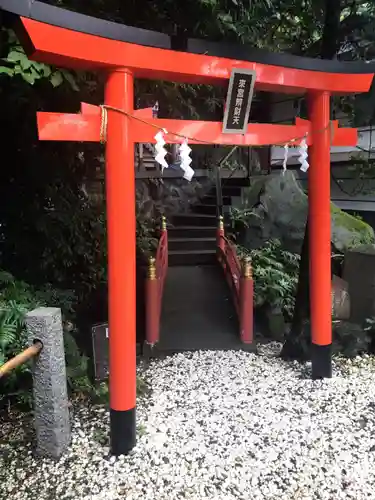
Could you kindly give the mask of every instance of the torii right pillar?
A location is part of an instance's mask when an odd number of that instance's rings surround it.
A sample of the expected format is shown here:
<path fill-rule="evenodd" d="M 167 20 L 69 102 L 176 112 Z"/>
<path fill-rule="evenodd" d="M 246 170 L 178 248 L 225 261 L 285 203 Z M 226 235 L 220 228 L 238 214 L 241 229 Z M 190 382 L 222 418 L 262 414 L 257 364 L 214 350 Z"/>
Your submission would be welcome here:
<path fill-rule="evenodd" d="M 310 291 L 311 344 L 312 374 L 313 379 L 330 378 L 332 375 L 332 318 L 331 295 L 331 221 L 330 198 L 330 152 L 331 138 L 330 115 L 330 94 L 324 91 L 308 94 L 309 115 L 311 123 L 312 143 L 309 149 L 308 189 L 309 211 L 308 221 L 309 225 L 310 279 L 309 283 Z"/>

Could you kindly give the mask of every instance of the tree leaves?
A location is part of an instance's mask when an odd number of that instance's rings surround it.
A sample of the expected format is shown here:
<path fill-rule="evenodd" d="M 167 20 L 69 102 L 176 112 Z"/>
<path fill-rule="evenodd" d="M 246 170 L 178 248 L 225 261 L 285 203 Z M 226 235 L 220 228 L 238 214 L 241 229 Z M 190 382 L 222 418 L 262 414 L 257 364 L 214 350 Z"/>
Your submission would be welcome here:
<path fill-rule="evenodd" d="M 78 91 L 80 90 L 75 78 L 74 77 L 71 72 L 70 72 L 66 70 L 61 70 L 61 73 L 65 79 L 70 85 L 73 90 Z"/>
<path fill-rule="evenodd" d="M 63 77 L 61 72 L 60 71 L 56 71 L 51 75 L 49 79 L 53 87 L 57 87 L 61 85 L 63 82 Z"/>
<path fill-rule="evenodd" d="M 299 255 L 287 251 L 282 249 L 280 241 L 276 240 L 268 240 L 262 248 L 250 250 L 238 245 L 237 250 L 239 255 L 252 258 L 252 268 L 254 277 L 255 291 L 255 302 L 258 307 L 265 304 L 275 307 L 281 307 L 286 317 L 291 317 L 293 311 L 295 294 L 298 281 Z"/>
<path fill-rule="evenodd" d="M 73 90 L 78 91 L 79 87 L 75 78 L 71 72 L 64 70 L 53 69 L 48 65 L 30 60 L 19 43 L 13 32 L 9 30 L 7 32 L 8 53 L 6 57 L 1 59 L 5 64 L 0 66 L 0 74 L 6 75 L 10 77 L 19 76 L 30 85 L 34 85 L 37 81 L 45 79 L 49 80 L 51 84 L 54 88 L 61 86 L 65 81 L 69 84 Z"/>
<path fill-rule="evenodd" d="M 0 74 L 4 74 L 8 76 L 14 76 L 15 72 L 14 73 L 14 69 L 3 66 L 0 66 Z"/>
<path fill-rule="evenodd" d="M 22 49 L 18 48 L 18 51 L 17 49 L 13 50 L 10 51 L 6 59 L 9 62 L 20 62 L 24 59 L 27 59 L 27 56 L 22 51 Z"/>

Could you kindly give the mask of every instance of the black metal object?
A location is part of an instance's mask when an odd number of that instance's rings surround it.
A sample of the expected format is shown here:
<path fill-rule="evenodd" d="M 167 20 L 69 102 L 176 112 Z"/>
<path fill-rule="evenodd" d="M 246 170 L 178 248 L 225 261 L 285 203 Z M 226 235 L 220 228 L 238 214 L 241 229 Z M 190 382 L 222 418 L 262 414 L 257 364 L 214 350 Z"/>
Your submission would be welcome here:
<path fill-rule="evenodd" d="M 219 216 L 223 216 L 223 199 L 221 182 L 220 171 L 220 167 L 216 166 L 215 167 L 215 178 L 216 196 L 217 214 L 218 218 Z"/>
<path fill-rule="evenodd" d="M 296 56 L 285 53 L 274 53 L 240 44 L 233 44 L 194 39 L 187 39 L 183 33 L 179 33 L 177 37 L 173 37 L 173 45 L 171 36 L 162 33 L 124 25 L 92 17 L 49 5 L 39 1 L 29 0 L 0 0 L 0 9 L 16 15 L 75 31 L 130 43 L 166 49 L 172 48 L 193 53 L 227 58 L 289 68 L 322 72 L 349 74 L 366 74 L 375 72 L 375 63 L 369 63 L 362 61 L 346 62 Z"/>
<path fill-rule="evenodd" d="M 108 378 L 109 370 L 109 328 L 108 323 L 103 323 L 92 326 L 92 343 L 93 349 L 94 367 L 94 371 L 95 379 L 98 381 L 106 380 Z"/>
<path fill-rule="evenodd" d="M 217 212 L 217 216 L 223 216 L 223 202 L 222 185 L 220 173 L 220 169 L 238 148 L 238 146 L 234 146 L 218 163 L 219 164 L 214 166 L 215 170 L 215 178 L 216 196 Z M 227 180 L 230 179 L 236 170 L 234 170 Z"/>

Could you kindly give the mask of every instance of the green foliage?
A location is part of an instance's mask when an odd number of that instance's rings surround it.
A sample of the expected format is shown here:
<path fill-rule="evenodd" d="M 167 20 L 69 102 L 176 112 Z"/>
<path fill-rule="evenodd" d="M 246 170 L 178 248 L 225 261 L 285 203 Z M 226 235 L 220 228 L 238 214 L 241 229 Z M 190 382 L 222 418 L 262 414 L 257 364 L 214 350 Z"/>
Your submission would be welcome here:
<path fill-rule="evenodd" d="M 76 328 L 68 318 L 74 317 L 74 312 L 77 306 L 77 299 L 72 291 L 54 289 L 51 285 L 45 286 L 39 291 L 26 283 L 15 279 L 10 273 L 0 270 L 0 366 L 27 347 L 28 337 L 25 325 L 25 316 L 28 311 L 41 306 L 57 306 L 63 308 L 64 342 L 68 387 L 71 395 L 91 398 L 94 402 L 103 404 L 109 401 L 108 383 L 102 383 L 97 386 L 93 385 L 88 376 L 88 358 L 81 353 L 76 341 Z M 16 402 L 31 405 L 31 376 L 29 364 L 23 364 L 2 380 L 2 397 L 13 397 Z M 137 380 L 137 396 L 143 396 L 148 393 L 149 388 L 146 382 L 138 375 Z"/>
<path fill-rule="evenodd" d="M 255 306 L 261 306 L 265 304 L 275 307 L 280 307 L 286 318 L 290 319 L 293 313 L 296 290 L 298 282 L 299 263 L 300 259 L 299 255 L 290 252 L 282 249 L 281 244 L 278 240 L 270 240 L 260 249 L 249 250 L 243 247 L 237 246 L 239 254 L 244 257 L 250 257 L 252 261 L 252 265 L 255 290 Z"/>
<path fill-rule="evenodd" d="M 7 50 L 7 55 L 1 59 L 0 74 L 6 75 L 10 77 L 20 76 L 28 84 L 33 85 L 37 80 L 45 79 L 49 81 L 53 87 L 59 87 L 65 80 L 70 84 L 73 90 L 78 91 L 79 89 L 77 82 L 72 73 L 65 70 L 53 69 L 51 66 L 33 61 L 28 58 L 23 48 L 12 30 L 5 30 L 3 27 L 2 32 L 3 42 Z"/>
<path fill-rule="evenodd" d="M 252 208 L 244 207 L 245 208 L 230 207 L 230 218 L 232 225 L 232 227 L 234 227 L 238 224 L 243 227 L 249 227 L 248 225 L 248 221 L 250 217 L 251 216 L 260 218 L 260 216 L 253 211 Z"/>
<path fill-rule="evenodd" d="M 150 388 L 146 381 L 140 376 L 137 376 L 136 384 L 137 396 L 140 397 L 147 395 L 150 391 Z"/>
<path fill-rule="evenodd" d="M 0 365 L 27 347 L 28 337 L 25 325 L 25 316 L 27 312 L 37 307 L 46 305 L 51 306 L 58 306 L 62 308 L 64 319 L 71 316 L 74 310 L 76 299 L 71 291 L 61 291 L 53 288 L 49 285 L 37 290 L 26 283 L 15 279 L 10 273 L 0 270 Z M 87 373 L 87 358 L 81 355 L 71 330 L 71 323 L 65 320 L 64 337 L 68 384 L 72 392 L 79 393 L 91 391 L 91 386 Z M 29 404 L 31 400 L 31 383 L 30 368 L 27 363 L 19 367 L 10 374 L 4 378 L 3 395 L 16 397 L 16 401 Z"/>
<path fill-rule="evenodd" d="M 357 247 L 363 245 L 373 245 L 375 240 L 374 237 L 374 231 L 372 227 L 362 220 L 341 210 L 333 204 L 331 204 L 331 208 L 332 220 L 336 226 L 347 232 L 347 236 L 345 244 L 347 249 Z M 339 237 L 336 240 L 334 230 L 332 233 L 332 242 L 340 251 L 339 244 Z"/>
<path fill-rule="evenodd" d="M 33 294 L 31 288 L 25 283 L 15 280 L 11 274 L 4 271 L 0 271 L 0 364 L 2 364 L 25 348 L 27 343 L 27 335 L 24 320 L 26 313 L 40 304 L 38 300 Z M 29 367 L 26 365 L 22 365 L 5 379 L 5 391 L 9 393 L 16 393 L 19 389 L 17 382 L 18 377 L 29 374 Z"/>
<path fill-rule="evenodd" d="M 64 331 L 64 343 L 66 364 L 67 382 L 71 393 L 86 394 L 90 393 L 92 390 L 92 385 L 88 377 L 88 358 L 80 353 L 80 352 L 75 339 L 71 332 Z"/>
<path fill-rule="evenodd" d="M 103 428 L 99 427 L 94 429 L 93 435 L 93 439 L 98 443 L 103 446 L 109 445 L 110 439 L 110 438 L 108 430 Z"/>
<path fill-rule="evenodd" d="M 0 120 L 3 133 L 3 154 L 11 163 L 11 168 L 2 170 L 0 174 L 0 197 L 4 209 L 0 211 L 0 265 L 29 283 L 40 293 L 47 283 L 51 284 L 49 289 L 44 290 L 49 304 L 62 306 L 68 319 L 77 319 L 77 313 L 91 303 L 92 293 L 107 282 L 105 202 L 94 203 L 85 188 L 97 176 L 99 145 L 82 145 L 78 143 L 39 143 L 36 131 L 36 112 L 42 109 L 68 111 L 78 110 L 81 101 L 101 103 L 102 91 L 98 78 L 93 79 L 89 74 L 74 75 L 64 70 L 57 70 L 28 60 L 12 33 L 3 30 L 3 65 L 14 70 L 14 78 L 1 77 L 0 99 L 2 111 Z M 69 296 L 55 296 L 54 289 L 73 290 L 75 303 L 68 309 Z M 33 82 L 25 75 L 30 70 L 35 77 Z M 23 75 L 18 71 L 17 64 L 24 68 Z M 33 71 L 40 71 L 38 79 Z"/>
<path fill-rule="evenodd" d="M 25 282 L 17 280 L 10 273 L 0 270 L 0 344 L 2 352 L 4 358 L 8 355 L 12 356 L 26 346 L 26 342 L 24 318 L 27 312 L 42 305 L 57 306 L 62 308 L 65 317 L 71 316 L 75 306 L 75 297 L 72 291 L 68 290 L 63 291 L 52 288 L 49 284 L 38 290 L 36 290 Z"/>
<path fill-rule="evenodd" d="M 109 387 L 107 382 L 102 382 L 96 386 L 95 389 L 95 393 L 94 402 L 98 404 L 102 404 L 107 405 L 109 404 Z"/>
<path fill-rule="evenodd" d="M 66 183 L 63 191 L 59 190 L 57 185 L 50 188 L 53 205 L 39 217 L 39 237 L 45 240 L 46 244 L 42 253 L 41 267 L 44 271 L 49 281 L 63 288 L 71 287 L 78 292 L 79 296 L 91 293 L 101 283 L 105 283 L 107 279 L 107 273 L 106 222 L 104 204 L 99 206 L 93 203 L 81 193 L 73 184 L 72 188 Z"/>
<path fill-rule="evenodd" d="M 85 2 L 81 0 L 54 0 L 53 4 L 99 17 L 144 28 L 160 31 L 170 34 L 180 31 L 185 32 L 187 36 L 204 37 L 214 40 L 226 39 L 268 48 L 275 51 L 290 50 L 297 53 L 311 51 L 312 55 L 318 55 L 325 22 L 326 0 L 260 0 L 256 1 L 246 0 L 192 0 L 184 5 L 184 10 L 174 0 L 130 0 L 125 3 L 113 0 Z M 364 0 L 344 0 L 336 3 L 339 10 L 339 45 L 352 41 L 357 55 L 363 57 L 370 55 L 372 48 L 371 44 L 374 39 L 373 23 L 374 19 L 374 4 Z M 371 43 L 363 47 L 356 42 L 362 38 Z"/>

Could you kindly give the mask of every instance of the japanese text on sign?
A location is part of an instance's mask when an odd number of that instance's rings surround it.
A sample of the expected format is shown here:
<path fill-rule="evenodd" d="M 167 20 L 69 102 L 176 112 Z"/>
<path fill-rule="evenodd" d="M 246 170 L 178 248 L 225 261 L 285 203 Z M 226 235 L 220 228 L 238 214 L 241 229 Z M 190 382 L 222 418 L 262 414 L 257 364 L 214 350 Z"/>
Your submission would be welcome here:
<path fill-rule="evenodd" d="M 250 70 L 233 69 L 231 77 L 227 96 L 223 127 L 223 133 L 246 133 L 252 98 L 255 79 L 255 72 Z"/>

